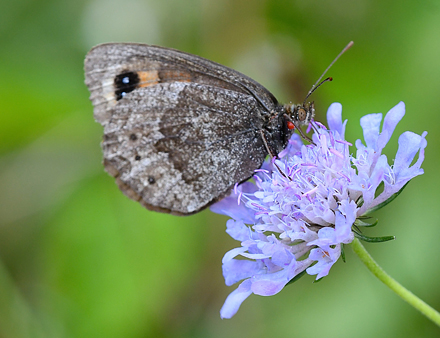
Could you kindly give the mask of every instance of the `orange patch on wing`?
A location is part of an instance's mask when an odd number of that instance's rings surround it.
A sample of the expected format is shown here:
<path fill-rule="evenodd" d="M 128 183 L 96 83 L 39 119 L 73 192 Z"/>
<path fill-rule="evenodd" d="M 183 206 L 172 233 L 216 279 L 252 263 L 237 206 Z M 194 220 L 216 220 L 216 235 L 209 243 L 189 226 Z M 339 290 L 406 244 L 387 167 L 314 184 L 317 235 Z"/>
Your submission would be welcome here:
<path fill-rule="evenodd" d="M 139 82 L 138 87 L 146 87 L 158 84 L 160 81 L 159 75 L 157 70 L 154 70 L 150 71 L 142 71 L 138 72 Z"/>
<path fill-rule="evenodd" d="M 161 70 L 159 74 L 161 82 L 174 82 L 172 81 L 179 82 L 191 82 L 191 74 L 188 72 L 183 71 L 179 70 Z"/>
<path fill-rule="evenodd" d="M 188 72 L 177 70 L 152 70 L 150 71 L 140 71 L 137 73 L 139 78 L 139 82 L 138 87 L 146 87 L 155 85 L 161 82 L 191 82 L 191 74 Z"/>

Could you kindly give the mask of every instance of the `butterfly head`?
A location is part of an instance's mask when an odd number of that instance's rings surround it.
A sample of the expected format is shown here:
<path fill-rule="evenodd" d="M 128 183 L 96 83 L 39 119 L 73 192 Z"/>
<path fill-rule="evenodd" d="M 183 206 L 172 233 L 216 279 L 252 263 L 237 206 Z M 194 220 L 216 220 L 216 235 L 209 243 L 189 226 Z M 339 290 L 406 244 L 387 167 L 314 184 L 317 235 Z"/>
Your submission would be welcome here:
<path fill-rule="evenodd" d="M 296 105 L 292 104 L 288 104 L 284 105 L 286 113 L 295 127 L 298 127 L 304 125 L 308 125 L 312 120 L 315 114 L 314 102 L 310 102 L 306 104 L 298 104 Z M 295 129 L 293 128 L 288 125 L 289 129 Z"/>

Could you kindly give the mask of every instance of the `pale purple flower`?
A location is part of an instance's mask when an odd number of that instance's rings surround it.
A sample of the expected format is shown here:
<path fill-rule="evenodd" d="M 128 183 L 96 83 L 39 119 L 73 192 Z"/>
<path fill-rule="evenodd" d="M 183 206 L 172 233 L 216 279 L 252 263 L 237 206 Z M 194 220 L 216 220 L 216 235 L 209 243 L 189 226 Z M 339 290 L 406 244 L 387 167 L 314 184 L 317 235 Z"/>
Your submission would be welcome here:
<path fill-rule="evenodd" d="M 342 106 L 338 103 L 333 103 L 327 111 L 328 129 L 318 123 L 316 132 L 313 136 L 314 145 L 304 145 L 299 136 L 294 134 L 285 150 L 279 155 L 279 159 L 267 161 L 254 175 L 255 183 L 247 182 L 236 187 L 233 193 L 211 207 L 212 211 L 232 217 L 227 223 L 227 233 L 242 244 L 225 254 L 223 261 L 223 274 L 227 286 L 242 281 L 237 289 L 228 296 L 221 310 L 221 318 L 231 318 L 238 310 L 242 302 L 251 294 L 269 296 L 277 293 L 294 278 L 305 272 L 319 279 L 328 275 L 330 269 L 342 254 L 342 245 L 351 243 L 355 236 L 361 236 L 358 228 L 365 224 L 360 217 L 392 200 L 411 179 L 423 173 L 422 165 L 426 144 L 426 131 L 421 136 L 407 131 L 399 137 L 399 146 L 393 165 L 389 164 L 386 156 L 381 153 L 388 142 L 396 126 L 406 112 L 402 101 L 386 114 L 381 131 L 382 114 L 372 114 L 362 117 L 361 124 L 364 134 L 365 146 L 360 140 L 356 141 L 356 156 L 352 155 L 349 148 L 351 144 L 344 139 L 345 130 L 347 121 L 342 122 Z M 412 164 L 417 152 L 419 158 Z M 378 187 L 382 192 L 377 195 Z"/>

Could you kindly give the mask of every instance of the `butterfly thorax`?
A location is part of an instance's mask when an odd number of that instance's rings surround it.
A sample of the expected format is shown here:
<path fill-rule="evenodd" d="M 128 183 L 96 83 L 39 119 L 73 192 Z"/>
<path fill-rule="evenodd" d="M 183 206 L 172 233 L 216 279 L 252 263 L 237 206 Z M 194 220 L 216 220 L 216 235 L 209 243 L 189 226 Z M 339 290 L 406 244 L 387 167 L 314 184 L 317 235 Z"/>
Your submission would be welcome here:
<path fill-rule="evenodd" d="M 294 129 L 291 129 L 287 126 L 290 119 L 284 106 L 278 105 L 271 113 L 269 118 L 264 126 L 264 139 L 266 144 L 266 148 L 268 149 L 271 156 L 276 156 L 287 146 L 288 142 L 294 131 Z"/>

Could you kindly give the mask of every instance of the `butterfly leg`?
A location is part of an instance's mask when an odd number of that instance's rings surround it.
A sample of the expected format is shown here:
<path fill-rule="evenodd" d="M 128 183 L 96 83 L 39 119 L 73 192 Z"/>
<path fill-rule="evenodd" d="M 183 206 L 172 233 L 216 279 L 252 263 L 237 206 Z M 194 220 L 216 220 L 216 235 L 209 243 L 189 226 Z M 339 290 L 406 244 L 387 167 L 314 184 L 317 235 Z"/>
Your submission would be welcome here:
<path fill-rule="evenodd" d="M 265 131 L 261 129 L 260 131 L 261 137 L 263 141 L 265 147 L 268 153 L 271 158 L 277 157 L 277 154 L 274 154 L 268 144 L 266 136 L 264 132 Z"/>
<path fill-rule="evenodd" d="M 278 157 L 277 154 L 274 154 L 268 145 L 267 139 L 264 133 L 264 130 L 260 130 L 261 137 L 265 146 L 265 147 L 268 152 L 268 153 L 271 158 L 273 164 L 278 170 L 280 174 L 286 178 L 291 181 L 291 179 L 278 165 L 275 161 Z"/>
<path fill-rule="evenodd" d="M 289 121 L 292 122 L 294 124 L 295 128 L 299 133 L 302 138 L 306 140 L 310 143 L 314 145 L 316 145 L 311 138 L 310 138 L 306 135 L 304 133 L 297 122 L 293 120 L 288 116 L 290 115 L 284 114 L 284 116 L 288 122 Z"/>

